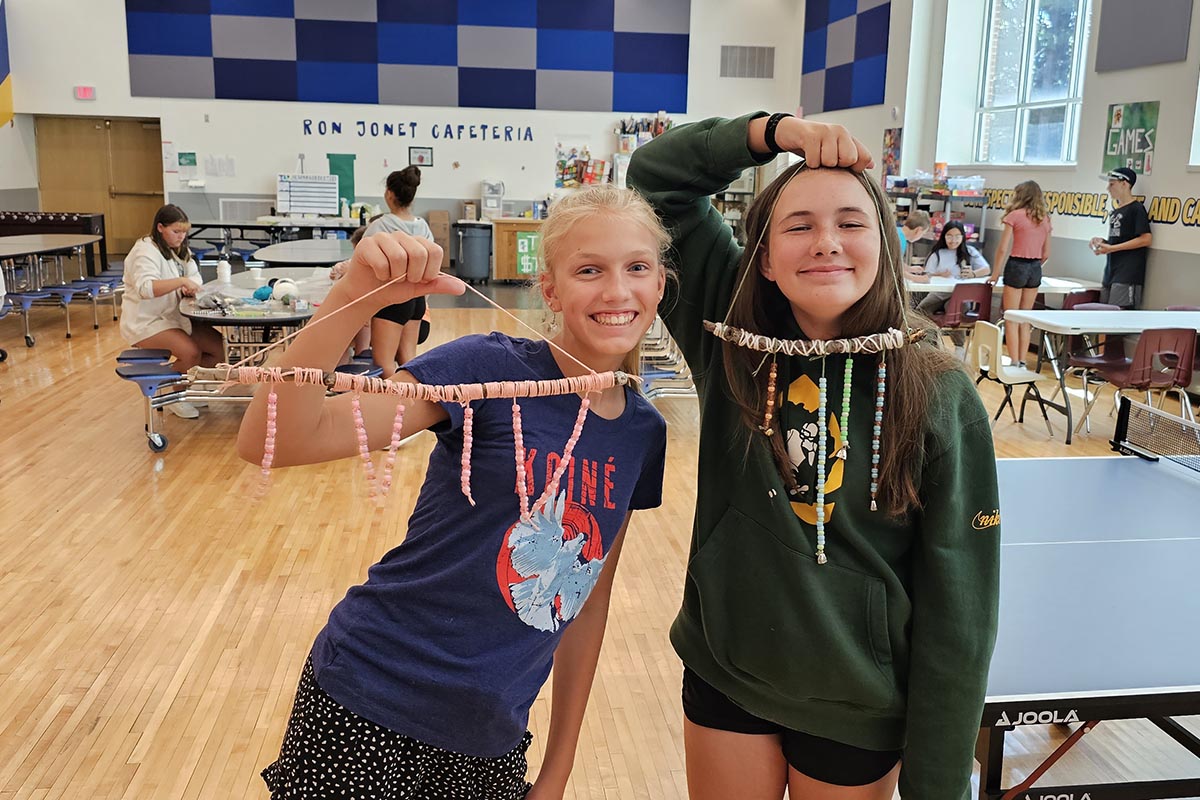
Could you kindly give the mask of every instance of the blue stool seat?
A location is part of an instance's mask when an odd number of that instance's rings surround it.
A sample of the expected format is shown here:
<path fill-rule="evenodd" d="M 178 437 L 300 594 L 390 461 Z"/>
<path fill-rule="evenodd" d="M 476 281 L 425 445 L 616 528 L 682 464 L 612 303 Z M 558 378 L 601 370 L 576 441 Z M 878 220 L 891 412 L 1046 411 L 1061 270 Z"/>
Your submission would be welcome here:
<path fill-rule="evenodd" d="M 164 349 L 135 348 L 122 351 L 117 357 L 118 364 L 167 364 L 171 358 L 170 350 Z"/>
<path fill-rule="evenodd" d="M 336 372 L 354 375 L 363 375 L 369 377 L 382 377 L 382 368 L 369 363 L 353 362 L 351 363 L 339 366 L 335 370 Z"/>
<path fill-rule="evenodd" d="M 116 373 L 119 377 L 136 383 L 144 396 L 151 397 L 156 394 L 160 386 L 182 380 L 183 376 L 179 371 L 165 364 L 158 365 L 141 363 L 143 364 L 128 364 L 117 367 Z"/>
<path fill-rule="evenodd" d="M 373 351 L 369 348 L 360 353 L 356 353 L 352 358 L 352 362 L 373 363 Z"/>
<path fill-rule="evenodd" d="M 51 293 L 47 291 L 37 290 L 28 291 L 8 292 L 7 297 L 10 302 L 15 302 L 20 305 L 26 311 L 34 301 L 48 299 L 52 297 Z"/>

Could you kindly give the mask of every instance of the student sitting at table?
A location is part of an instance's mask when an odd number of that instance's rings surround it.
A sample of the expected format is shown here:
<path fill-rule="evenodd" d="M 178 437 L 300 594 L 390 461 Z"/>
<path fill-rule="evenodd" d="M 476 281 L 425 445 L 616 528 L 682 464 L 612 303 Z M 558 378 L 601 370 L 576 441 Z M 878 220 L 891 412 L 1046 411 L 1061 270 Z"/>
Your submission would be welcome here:
<path fill-rule="evenodd" d="M 946 223 L 936 243 L 933 251 L 925 262 L 923 268 L 910 268 L 908 277 L 912 282 L 928 283 L 935 277 L 956 281 L 987 276 L 990 272 L 990 265 L 977 249 L 967 244 L 965 229 L 961 222 L 951 221 Z M 929 292 L 918 304 L 917 309 L 928 316 L 940 311 L 952 295 L 948 292 Z M 965 345 L 965 333 L 960 330 L 952 330 L 950 334 L 961 356 Z"/>
<path fill-rule="evenodd" d="M 130 345 L 141 348 L 170 350 L 175 368 L 184 373 L 193 366 L 213 367 L 224 360 L 224 343 L 220 334 L 207 323 L 190 320 L 179 311 L 180 298 L 195 296 L 202 282 L 198 266 L 186 242 L 190 226 L 186 213 L 176 205 L 169 204 L 161 207 L 155 215 L 149 235 L 137 241 L 125 259 L 123 281 L 125 288 L 121 309 L 120 334 Z M 178 416 L 190 419 L 200 416 L 195 403 L 179 402 L 164 407 Z"/>
<path fill-rule="evenodd" d="M 902 225 L 897 226 L 902 263 L 907 265 L 911 263 L 913 255 L 909 246 L 924 238 L 931 231 L 931 219 L 927 212 L 918 209 L 909 212 L 905 218 Z"/>

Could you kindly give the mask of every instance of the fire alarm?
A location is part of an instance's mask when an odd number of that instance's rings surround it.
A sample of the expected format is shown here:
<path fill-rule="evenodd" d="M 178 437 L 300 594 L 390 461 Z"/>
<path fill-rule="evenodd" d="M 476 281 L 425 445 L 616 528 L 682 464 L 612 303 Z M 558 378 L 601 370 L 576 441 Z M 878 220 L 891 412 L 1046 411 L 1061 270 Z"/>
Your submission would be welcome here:
<path fill-rule="evenodd" d="M 74 96 L 76 100 L 85 101 L 95 101 L 95 86 L 87 86 L 79 85 L 74 87 Z"/>

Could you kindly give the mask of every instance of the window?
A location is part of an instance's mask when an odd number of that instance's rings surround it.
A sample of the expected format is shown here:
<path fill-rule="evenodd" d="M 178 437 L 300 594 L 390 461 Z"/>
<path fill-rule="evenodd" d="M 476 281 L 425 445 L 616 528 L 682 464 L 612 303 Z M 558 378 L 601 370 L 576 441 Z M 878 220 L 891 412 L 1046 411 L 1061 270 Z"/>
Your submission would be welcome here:
<path fill-rule="evenodd" d="M 990 0 L 984 43 L 983 71 L 975 123 L 975 161 L 990 163 L 1049 163 L 1074 162 L 1078 134 L 1090 0 Z"/>

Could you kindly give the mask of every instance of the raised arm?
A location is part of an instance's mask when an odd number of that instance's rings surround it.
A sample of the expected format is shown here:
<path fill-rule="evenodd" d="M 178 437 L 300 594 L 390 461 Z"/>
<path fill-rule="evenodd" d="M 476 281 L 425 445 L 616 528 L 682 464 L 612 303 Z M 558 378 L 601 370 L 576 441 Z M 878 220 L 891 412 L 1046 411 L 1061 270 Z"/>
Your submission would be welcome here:
<path fill-rule="evenodd" d="M 379 308 L 431 293 L 461 294 L 464 290 L 460 280 L 440 274 L 442 251 L 434 242 L 395 231 L 364 238 L 355 250 L 345 277 L 336 282 L 315 316 L 274 365 L 285 368 L 297 366 L 333 371 L 351 339 Z M 277 384 L 275 467 L 319 462 L 355 455 L 358 446 L 349 394 L 327 399 L 323 387 L 285 383 Z M 240 457 L 256 463 L 261 461 L 265 436 L 268 386 L 260 386 L 241 423 L 237 445 Z M 361 405 L 370 448 L 386 447 L 391 437 L 397 399 L 384 395 L 363 395 Z M 406 404 L 402 436 L 422 430 L 446 418 L 446 413 L 439 404 L 409 399 Z M 359 302 L 354 302 L 395 278 L 406 279 Z M 416 379 L 402 371 L 393 379 L 412 382 Z"/>
<path fill-rule="evenodd" d="M 766 112 L 757 112 L 734 119 L 713 118 L 675 128 L 639 148 L 631 158 L 628 183 L 644 195 L 658 211 L 673 238 L 679 284 L 670 288 L 659 309 L 695 372 L 701 370 L 711 351 L 713 338 L 703 335 L 702 321 L 723 319 L 732 291 L 734 275 L 742 250 L 721 215 L 713 208 L 709 197 L 724 190 L 747 169 L 763 165 L 774 157 L 765 144 Z M 808 156 L 814 165 L 868 168 L 872 163 L 870 153 L 842 127 L 784 117 L 775 128 L 775 142 L 782 150 Z"/>

